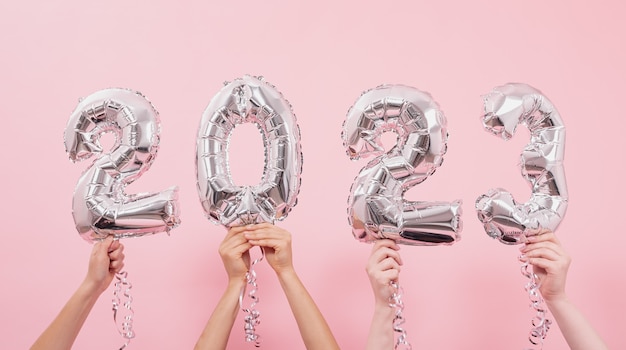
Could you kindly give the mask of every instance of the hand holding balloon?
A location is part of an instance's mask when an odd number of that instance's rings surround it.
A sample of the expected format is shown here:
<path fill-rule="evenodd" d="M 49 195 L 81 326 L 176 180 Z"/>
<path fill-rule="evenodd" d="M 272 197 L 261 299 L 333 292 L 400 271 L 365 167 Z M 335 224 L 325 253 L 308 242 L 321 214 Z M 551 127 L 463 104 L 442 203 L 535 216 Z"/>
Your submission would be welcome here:
<path fill-rule="evenodd" d="M 523 262 L 527 262 L 533 266 L 533 271 L 537 278 L 541 294 L 548 304 L 557 301 L 566 299 L 565 288 L 567 274 L 571 261 L 569 254 L 563 249 L 560 242 L 552 232 L 547 232 L 539 235 L 527 237 L 527 241 L 525 245 L 520 248 L 522 255 L 519 259 Z"/>
<path fill-rule="evenodd" d="M 99 295 L 106 290 L 111 283 L 116 273 L 122 271 L 124 264 L 124 247 L 118 240 L 114 240 L 113 236 L 109 236 L 105 239 L 95 243 L 92 251 L 85 283 L 94 286 Z"/>
<path fill-rule="evenodd" d="M 393 291 L 391 287 L 391 282 L 399 282 L 399 278 L 402 262 L 399 252 L 400 246 L 393 241 L 388 239 L 382 239 L 374 242 L 371 253 L 367 263 L 366 269 L 374 295 L 376 304 L 388 307 Z"/>
<path fill-rule="evenodd" d="M 536 277 L 541 295 L 545 300 L 550 311 L 553 315 L 565 339 L 572 350 L 601 349 L 609 349 L 599 334 L 574 303 L 567 297 L 565 289 L 567 275 L 571 262 L 571 257 L 564 249 L 560 241 L 553 232 L 541 232 L 541 234 L 527 237 L 527 243 L 519 249 L 522 253 L 519 260 L 533 266 L 533 272 Z"/>
<path fill-rule="evenodd" d="M 375 240 L 366 268 L 375 299 L 374 312 L 369 330 L 366 349 L 370 350 L 381 349 L 412 349 L 411 345 L 407 338 L 407 334 L 402 325 L 406 322 L 403 314 L 404 304 L 402 300 L 402 289 L 399 282 L 399 277 L 402 261 L 399 252 L 400 246 L 390 239 Z M 394 334 L 398 335 L 394 346 Z"/>
<path fill-rule="evenodd" d="M 37 339 L 29 349 L 34 350 L 71 349 L 85 321 L 99 297 L 109 286 L 115 274 L 122 270 L 124 263 L 123 244 L 109 236 L 104 240 L 94 244 L 90 257 L 86 277 L 56 317 Z"/>
<path fill-rule="evenodd" d="M 229 229 L 219 248 L 219 253 L 228 276 L 229 281 L 244 281 L 247 273 L 250 267 L 250 257 L 249 250 L 253 247 L 246 239 L 243 234 L 246 230 L 246 226 L 237 226 Z"/>
<path fill-rule="evenodd" d="M 263 223 L 256 225 L 249 225 L 244 232 L 245 237 L 252 246 L 256 246 L 263 247 L 265 251 L 265 258 L 275 272 L 279 275 L 286 273 L 293 273 L 294 268 L 292 261 L 291 234 L 287 231 L 277 226 L 267 223 Z"/>

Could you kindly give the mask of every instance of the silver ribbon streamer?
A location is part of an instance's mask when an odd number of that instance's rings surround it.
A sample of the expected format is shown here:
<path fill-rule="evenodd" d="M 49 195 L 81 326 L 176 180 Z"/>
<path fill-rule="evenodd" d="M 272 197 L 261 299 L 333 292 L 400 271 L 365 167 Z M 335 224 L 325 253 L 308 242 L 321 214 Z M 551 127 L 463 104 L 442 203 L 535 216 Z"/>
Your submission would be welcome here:
<path fill-rule="evenodd" d="M 122 270 L 115 275 L 116 279 L 113 302 L 112 306 L 114 322 L 117 324 L 118 332 L 127 340 L 120 348 L 120 350 L 125 349 L 128 345 L 131 339 L 135 338 L 135 334 L 132 327 L 134 312 L 131 305 L 133 299 L 130 293 L 132 286 L 127 279 L 128 272 Z M 120 306 L 123 306 L 126 312 L 122 318 L 119 318 L 120 322 L 118 322 L 118 312 L 120 312 Z M 122 299 L 124 299 L 123 305 L 122 303 Z"/>
<path fill-rule="evenodd" d="M 257 296 L 258 286 L 256 282 L 256 272 L 253 267 L 264 259 L 265 253 L 263 247 L 261 247 L 262 256 L 251 263 L 250 268 L 246 275 L 247 286 L 248 285 L 252 286 L 251 290 L 246 294 L 252 301 L 248 308 L 243 307 L 243 300 L 246 293 L 246 285 L 242 289 L 239 299 L 240 308 L 246 315 L 244 318 L 244 322 L 245 340 L 248 342 L 254 342 L 255 347 L 260 348 L 260 336 L 256 332 L 256 326 L 260 324 L 260 312 L 255 308 L 259 301 L 259 297 Z"/>
<path fill-rule="evenodd" d="M 392 286 L 393 292 L 390 298 L 390 307 L 395 308 L 395 314 L 393 322 L 393 329 L 397 335 L 396 342 L 393 349 L 404 349 L 411 350 L 412 348 L 411 344 L 407 341 L 407 334 L 402 325 L 406 322 L 403 313 L 404 305 L 402 300 L 403 290 L 399 285 L 399 282 L 393 280 L 390 285 Z"/>
<path fill-rule="evenodd" d="M 543 345 L 543 341 L 546 337 L 550 326 L 552 322 L 548 317 L 548 312 L 543 299 L 539 291 L 540 284 L 536 275 L 532 270 L 532 265 L 527 262 L 523 262 L 521 268 L 522 275 L 529 279 L 524 289 L 528 292 L 530 301 L 531 308 L 536 311 L 536 315 L 532 321 L 532 327 L 529 333 L 529 340 L 532 345 L 533 346 L 527 350 L 542 349 Z"/>

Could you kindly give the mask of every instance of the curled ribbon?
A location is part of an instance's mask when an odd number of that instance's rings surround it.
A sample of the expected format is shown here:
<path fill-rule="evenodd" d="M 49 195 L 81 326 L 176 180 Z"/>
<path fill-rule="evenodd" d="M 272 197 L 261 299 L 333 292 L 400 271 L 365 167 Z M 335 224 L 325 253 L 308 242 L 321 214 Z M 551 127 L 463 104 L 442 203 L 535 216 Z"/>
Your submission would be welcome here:
<path fill-rule="evenodd" d="M 114 297 L 112 301 L 113 318 L 119 332 L 126 340 L 125 344 L 122 345 L 119 350 L 125 349 L 128 345 L 131 339 L 135 337 L 135 334 L 132 327 L 134 312 L 131 304 L 133 299 L 130 293 L 132 286 L 127 280 L 128 273 L 125 271 L 121 271 L 115 274 L 116 279 L 114 293 Z M 121 330 L 118 321 L 118 313 L 121 305 L 125 308 L 127 312 L 122 319 L 121 324 Z M 122 305 L 122 298 L 125 300 Z"/>
<path fill-rule="evenodd" d="M 402 313 L 404 306 L 402 299 L 403 290 L 402 289 L 397 281 L 392 281 L 390 284 L 393 290 L 392 294 L 389 299 L 390 303 L 389 306 L 395 309 L 395 314 L 393 322 L 393 330 L 398 334 L 394 348 L 395 349 L 406 349 L 411 350 L 412 348 L 411 344 L 407 341 L 407 332 L 401 327 L 405 323 L 405 319 Z"/>
<path fill-rule="evenodd" d="M 254 308 L 259 303 L 259 298 L 257 295 L 258 287 L 256 281 L 256 272 L 253 267 L 264 259 L 265 253 L 264 248 L 260 246 L 262 254 L 260 258 L 256 259 L 250 264 L 250 268 L 246 275 L 247 285 L 242 288 L 239 299 L 239 303 L 242 311 L 246 313 L 244 320 L 245 341 L 250 342 L 254 342 L 255 347 L 260 348 L 260 336 L 256 332 L 255 327 L 260 324 L 260 312 Z M 246 293 L 246 288 L 249 284 L 251 288 L 247 295 L 252 301 L 249 307 L 243 307 L 243 300 Z"/>
<path fill-rule="evenodd" d="M 551 324 L 551 320 L 547 318 L 548 312 L 543 299 L 539 291 L 540 283 L 536 274 L 532 270 L 532 265 L 527 262 L 522 262 L 521 271 L 522 275 L 528 278 L 529 280 L 525 286 L 525 290 L 529 293 L 530 307 L 536 311 L 536 315 L 532 320 L 532 327 L 529 333 L 529 340 L 532 345 L 531 349 L 542 349 L 544 340 Z"/>

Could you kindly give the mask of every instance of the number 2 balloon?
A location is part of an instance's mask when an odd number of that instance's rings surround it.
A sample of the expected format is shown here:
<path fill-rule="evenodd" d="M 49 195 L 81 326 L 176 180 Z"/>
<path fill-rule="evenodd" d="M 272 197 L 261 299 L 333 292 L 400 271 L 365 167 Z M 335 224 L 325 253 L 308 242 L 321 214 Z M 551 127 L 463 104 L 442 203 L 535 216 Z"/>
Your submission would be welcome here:
<path fill-rule="evenodd" d="M 84 171 L 77 184 L 73 199 L 73 215 L 78 233 L 89 242 L 102 239 L 109 235 L 113 235 L 118 238 L 139 236 L 161 232 L 168 232 L 180 223 L 178 212 L 178 189 L 174 187 L 157 193 L 127 195 L 124 190 L 126 186 L 134 181 L 147 171 L 154 160 L 159 146 L 159 115 L 152 105 L 142 94 L 127 89 L 111 88 L 98 91 L 81 100 L 70 117 L 64 137 L 66 151 L 72 161 L 81 161 L 98 154 L 91 166 Z M 113 132 L 117 140 L 109 153 L 104 153 L 99 141 L 102 133 Z"/>
<path fill-rule="evenodd" d="M 347 155 L 354 160 L 371 155 L 376 157 L 361 170 L 354 181 L 348 201 L 348 218 L 355 238 L 364 242 L 387 238 L 402 244 L 413 245 L 428 245 L 451 244 L 457 241 L 462 227 L 461 216 L 461 201 L 439 202 L 408 201 L 403 198 L 404 193 L 412 187 L 425 181 L 441 165 L 447 146 L 446 118 L 430 95 L 412 87 L 401 85 L 384 85 L 364 92 L 348 112 L 344 125 L 342 136 Z M 382 133 L 393 130 L 397 135 L 397 144 L 385 153 L 380 141 Z"/>

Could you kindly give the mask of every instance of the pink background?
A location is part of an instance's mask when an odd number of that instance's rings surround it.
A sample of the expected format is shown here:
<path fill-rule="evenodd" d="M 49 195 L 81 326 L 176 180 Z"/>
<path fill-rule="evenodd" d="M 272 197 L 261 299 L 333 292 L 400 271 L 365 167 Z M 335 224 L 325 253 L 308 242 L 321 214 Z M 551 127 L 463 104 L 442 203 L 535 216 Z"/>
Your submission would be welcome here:
<path fill-rule="evenodd" d="M 295 266 L 344 349 L 364 349 L 373 302 L 364 267 L 371 248 L 353 239 L 344 213 L 350 184 L 365 162 L 351 162 L 344 153 L 339 132 L 346 112 L 362 91 L 382 83 L 403 83 L 431 93 L 447 115 L 450 138 L 444 164 L 430 179 L 407 193 L 408 200 L 464 200 L 463 239 L 452 247 L 402 247 L 406 330 L 415 349 L 519 349 L 525 346 L 532 316 L 519 267 L 517 247 L 500 244 L 486 236 L 472 206 L 476 197 L 492 187 L 506 187 L 523 202 L 531 192 L 519 173 L 518 156 L 529 137 L 525 128 L 509 143 L 483 132 L 479 118 L 483 95 L 495 86 L 510 82 L 525 82 L 541 90 L 558 107 L 567 128 L 566 169 L 570 198 L 569 210 L 557 233 L 573 260 L 566 290 L 613 349 L 626 348 L 624 335 L 626 238 L 622 231 L 624 187 L 621 162 L 624 148 L 625 10 L 621 1 L 386 1 L 317 1 L 313 2 L 245 1 L 21 1 L 0 2 L 0 89 L 3 132 L 0 155 L 3 183 L 0 342 L 1 349 L 26 349 L 54 317 L 83 278 L 91 248 L 76 233 L 71 214 L 71 200 L 76 181 L 88 163 L 71 164 L 64 151 L 62 133 L 78 99 L 105 87 L 124 87 L 142 91 L 161 113 L 161 148 L 151 170 L 126 190 L 130 193 L 160 190 L 179 185 L 182 225 L 171 233 L 125 240 L 129 277 L 133 285 L 136 337 L 129 349 L 192 349 L 227 281 L 217 249 L 225 231 L 206 220 L 198 199 L 194 165 L 196 133 L 202 111 L 224 82 L 246 74 L 263 75 L 291 101 L 302 131 L 304 166 L 299 204 L 281 225 L 292 232 Z M 304 349 L 295 322 L 271 269 L 264 263 L 259 269 L 261 325 L 257 328 L 265 349 Z M 238 184 L 255 183 L 262 173 L 262 139 L 251 126 L 235 130 L 231 151 L 233 175 Z M 74 346 L 78 349 L 114 349 L 123 342 L 112 321 L 110 288 L 97 302 Z M 252 349 L 244 342 L 241 317 L 234 325 L 229 349 Z M 555 325 L 548 334 L 544 349 L 566 349 L 566 344 Z"/>

